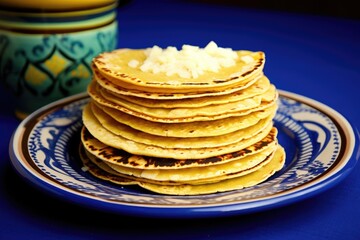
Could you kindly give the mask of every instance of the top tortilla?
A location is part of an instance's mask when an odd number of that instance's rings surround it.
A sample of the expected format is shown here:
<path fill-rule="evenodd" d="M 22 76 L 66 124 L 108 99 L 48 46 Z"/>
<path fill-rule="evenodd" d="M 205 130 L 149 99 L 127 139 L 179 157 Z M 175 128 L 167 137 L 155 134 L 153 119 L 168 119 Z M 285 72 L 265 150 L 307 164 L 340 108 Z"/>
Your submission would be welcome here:
<path fill-rule="evenodd" d="M 201 92 L 213 90 L 220 90 L 241 84 L 241 82 L 259 75 L 263 70 L 265 62 L 265 54 L 261 51 L 254 52 L 245 50 L 236 51 L 238 57 L 234 66 L 228 67 L 224 67 L 219 71 L 214 73 L 208 71 L 196 78 L 183 78 L 177 75 L 168 76 L 164 73 L 156 73 L 144 72 L 137 68 L 130 67 L 128 63 L 133 60 L 137 60 L 141 64 L 146 60 L 145 49 L 118 49 L 113 51 L 100 54 L 93 59 L 93 68 L 98 69 L 100 73 L 113 83 L 128 89 L 143 90 L 150 92 L 170 92 L 174 93 L 181 92 L 189 92 L 189 90 L 195 90 Z M 250 57 L 255 60 L 247 63 L 241 59 L 245 56 Z"/>

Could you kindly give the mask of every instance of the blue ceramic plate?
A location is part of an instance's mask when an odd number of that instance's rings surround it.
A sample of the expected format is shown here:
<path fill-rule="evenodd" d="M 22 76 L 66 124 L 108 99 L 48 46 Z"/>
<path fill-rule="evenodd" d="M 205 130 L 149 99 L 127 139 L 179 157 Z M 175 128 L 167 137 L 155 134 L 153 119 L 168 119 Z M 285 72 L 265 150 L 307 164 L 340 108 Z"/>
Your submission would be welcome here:
<path fill-rule="evenodd" d="M 356 164 L 355 153 L 358 144 L 355 139 L 355 131 L 346 119 L 336 111 L 314 100 L 290 92 L 280 91 L 279 108 L 274 121 L 279 131 L 278 137 L 280 144 L 286 149 L 287 159 L 284 168 L 274 176 L 261 184 L 241 190 L 214 194 L 195 196 L 176 196 L 155 194 L 133 186 L 121 186 L 100 180 L 83 170 L 78 154 L 79 132 L 82 125 L 81 115 L 83 106 L 90 100 L 85 93 L 67 98 L 46 106 L 33 113 L 22 122 L 14 133 L 10 145 L 10 152 L 12 163 L 18 172 L 26 179 L 60 198 L 89 207 L 110 212 L 136 216 L 182 218 L 226 216 L 247 213 L 286 205 L 313 196 L 336 184 L 345 177 Z"/>

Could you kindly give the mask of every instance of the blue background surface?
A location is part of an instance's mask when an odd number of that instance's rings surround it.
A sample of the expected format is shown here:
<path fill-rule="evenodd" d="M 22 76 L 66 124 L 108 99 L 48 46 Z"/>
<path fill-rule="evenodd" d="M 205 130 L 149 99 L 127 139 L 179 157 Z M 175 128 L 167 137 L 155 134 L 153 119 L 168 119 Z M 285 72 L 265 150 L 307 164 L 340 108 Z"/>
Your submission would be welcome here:
<path fill-rule="evenodd" d="M 175 46 L 179 48 L 184 44 L 198 45 L 202 47 L 212 40 L 220 46 L 236 49 L 261 50 L 266 53 L 265 73 L 278 88 L 300 94 L 324 103 L 344 115 L 356 129 L 360 127 L 359 93 L 360 83 L 360 21 L 349 19 L 271 11 L 246 9 L 238 7 L 177 0 L 149 1 L 135 0 L 119 8 L 118 21 L 119 25 L 118 48 L 143 48 L 157 45 L 162 47 Z M 332 239 L 360 239 L 360 167 L 358 163 L 342 182 L 322 193 L 305 200 L 290 205 L 253 214 L 221 218 L 179 220 L 175 219 L 164 220 L 132 217 L 102 212 L 87 208 L 58 199 L 35 187 L 19 176 L 11 166 L 8 154 L 8 146 L 11 135 L 19 123 L 13 114 L 13 103 L 8 92 L 0 86 L 0 239 L 173 239 Z"/>

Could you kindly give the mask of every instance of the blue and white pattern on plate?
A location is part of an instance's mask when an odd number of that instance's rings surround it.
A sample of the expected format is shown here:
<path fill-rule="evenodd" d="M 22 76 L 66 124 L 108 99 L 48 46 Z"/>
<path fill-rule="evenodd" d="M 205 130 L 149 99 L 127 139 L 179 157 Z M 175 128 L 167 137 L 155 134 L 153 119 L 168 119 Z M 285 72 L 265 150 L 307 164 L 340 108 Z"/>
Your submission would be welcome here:
<path fill-rule="evenodd" d="M 83 169 L 78 155 L 79 133 L 82 126 L 82 109 L 89 100 L 87 95 L 81 94 L 53 103 L 38 110 L 22 122 L 12 137 L 10 152 L 13 165 L 23 176 L 40 187 L 46 189 L 64 199 L 90 207 L 118 213 L 142 216 L 186 218 L 232 215 L 257 211 L 280 206 L 297 201 L 321 192 L 343 179 L 356 163 L 354 152 L 357 144 L 354 131 L 346 119 L 334 110 L 318 102 L 296 94 L 279 90 L 280 94 L 278 111 L 274 119 L 275 126 L 279 129 L 278 140 L 285 149 L 286 153 L 286 162 L 284 168 L 266 181 L 258 185 L 245 189 L 220 193 L 196 196 L 176 196 L 155 194 L 134 186 L 121 186 L 97 179 Z"/>

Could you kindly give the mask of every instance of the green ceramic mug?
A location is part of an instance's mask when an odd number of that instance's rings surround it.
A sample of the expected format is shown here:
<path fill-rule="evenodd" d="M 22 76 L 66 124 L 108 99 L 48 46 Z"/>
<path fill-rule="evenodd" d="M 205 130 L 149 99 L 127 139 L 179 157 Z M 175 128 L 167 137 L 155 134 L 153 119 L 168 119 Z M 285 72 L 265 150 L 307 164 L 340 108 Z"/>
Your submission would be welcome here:
<path fill-rule="evenodd" d="M 117 42 L 116 0 L 94 0 L 82 1 L 64 0 L 60 1 L 54 0 L 41 1 L 3 0 L 0 12 L 0 77 L 1 85 L 13 93 L 16 104 L 15 114 L 18 118 L 22 119 L 35 110 L 49 103 L 62 98 L 85 91 L 92 78 L 91 63 L 92 58 L 102 52 L 115 49 Z"/>

